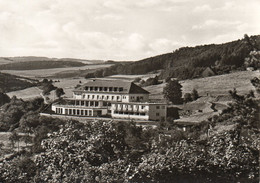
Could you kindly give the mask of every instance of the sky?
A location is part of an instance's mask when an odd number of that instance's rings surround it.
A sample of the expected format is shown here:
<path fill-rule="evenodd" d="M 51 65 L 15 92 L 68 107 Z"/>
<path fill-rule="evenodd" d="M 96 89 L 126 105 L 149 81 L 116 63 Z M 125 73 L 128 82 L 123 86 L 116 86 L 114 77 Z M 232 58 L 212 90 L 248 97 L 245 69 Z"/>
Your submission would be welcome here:
<path fill-rule="evenodd" d="M 260 35 L 260 0 L 149 0 L 0 0 L 0 57 L 25 56 L 41 56 L 61 58 L 72 58 L 112 60 L 117 60 L 124 61 L 129 60 L 133 61 L 169 52 L 184 46 L 192 46 L 215 43 L 223 43 L 243 38 L 244 34 L 253 35 Z"/>

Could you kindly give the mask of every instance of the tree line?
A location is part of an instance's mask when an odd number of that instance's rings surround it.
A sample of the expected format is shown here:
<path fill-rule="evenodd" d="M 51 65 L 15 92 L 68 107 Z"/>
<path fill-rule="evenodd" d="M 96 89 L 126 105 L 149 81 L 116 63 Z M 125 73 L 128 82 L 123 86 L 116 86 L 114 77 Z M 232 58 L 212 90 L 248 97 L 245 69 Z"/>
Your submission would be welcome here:
<path fill-rule="evenodd" d="M 247 58 L 250 52 L 260 47 L 260 36 L 250 36 L 245 35 L 243 39 L 227 43 L 222 44 L 218 44 L 205 45 L 193 47 L 183 47 L 174 51 L 173 52 L 144 59 L 136 62 L 126 63 L 121 62 L 112 66 L 108 68 L 97 70 L 96 72 L 90 73 L 85 78 L 96 77 L 103 77 L 111 75 L 120 74 L 127 74 L 131 75 L 138 74 L 145 74 L 150 72 L 159 70 L 163 70 L 159 76 L 159 79 L 165 79 L 169 77 L 181 79 L 189 79 L 193 78 L 202 77 L 201 73 L 209 66 L 216 74 L 223 74 L 238 69 L 238 70 L 245 69 L 244 66 L 245 58 Z"/>

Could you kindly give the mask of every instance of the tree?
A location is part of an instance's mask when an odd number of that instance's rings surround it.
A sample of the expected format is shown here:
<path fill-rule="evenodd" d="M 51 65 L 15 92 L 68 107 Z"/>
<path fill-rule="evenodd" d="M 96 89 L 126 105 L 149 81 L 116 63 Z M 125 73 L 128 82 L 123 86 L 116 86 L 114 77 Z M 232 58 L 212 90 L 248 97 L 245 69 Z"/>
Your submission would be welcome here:
<path fill-rule="evenodd" d="M 141 81 L 141 79 L 142 78 L 138 77 L 136 78 L 135 78 L 133 82 L 137 83 Z"/>
<path fill-rule="evenodd" d="M 194 101 L 198 99 L 199 98 L 198 91 L 195 89 L 193 89 L 191 95 L 192 100 Z"/>
<path fill-rule="evenodd" d="M 17 143 L 18 151 L 19 153 L 19 144 L 20 138 L 19 134 L 15 131 L 13 131 L 10 137 L 9 138 L 9 139 L 11 142 L 14 147 L 14 145 L 17 141 L 18 145 Z"/>
<path fill-rule="evenodd" d="M 184 96 L 184 102 L 187 103 L 192 101 L 193 99 L 192 98 L 192 94 L 188 93 L 185 93 Z"/>
<path fill-rule="evenodd" d="M 10 97 L 4 93 L 0 92 L 0 106 L 4 105 L 6 103 L 10 102 Z"/>
<path fill-rule="evenodd" d="M 55 91 L 56 96 L 59 98 L 66 93 L 64 91 L 62 88 L 57 88 Z"/>
<path fill-rule="evenodd" d="M 170 80 L 166 85 L 163 90 L 164 97 L 169 101 L 173 103 L 174 104 L 181 104 L 182 102 L 182 89 L 181 91 L 182 86 L 179 82 L 178 80 Z"/>

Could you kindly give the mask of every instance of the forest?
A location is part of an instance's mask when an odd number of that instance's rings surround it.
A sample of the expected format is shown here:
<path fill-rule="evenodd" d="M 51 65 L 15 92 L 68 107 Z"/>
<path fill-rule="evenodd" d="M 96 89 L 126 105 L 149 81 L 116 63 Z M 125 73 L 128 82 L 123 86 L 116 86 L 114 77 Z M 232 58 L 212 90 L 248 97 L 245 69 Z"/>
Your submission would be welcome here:
<path fill-rule="evenodd" d="M 19 76 L 3 73 L 0 72 L 0 92 L 8 92 L 12 91 L 21 90 L 29 87 L 36 86 L 38 82 L 38 80 L 31 79 Z"/>
<path fill-rule="evenodd" d="M 244 63 L 250 52 L 254 50 L 258 50 L 260 47 L 260 36 L 251 36 L 245 35 L 243 39 L 222 44 L 216 44 L 204 45 L 193 47 L 183 47 L 175 50 L 171 53 L 164 54 L 153 57 L 147 58 L 139 61 L 127 63 L 120 63 L 112 66 L 108 68 L 102 69 L 97 71 L 91 75 L 90 74 L 86 77 L 102 77 L 110 75 L 119 74 L 127 74 L 131 75 L 138 74 L 144 74 L 155 71 L 160 70 L 164 71 L 159 75 L 159 79 L 165 79 L 168 77 L 172 77 L 180 79 L 190 79 L 200 77 L 202 77 L 201 73 L 209 66 L 216 74 L 222 74 L 230 72 L 236 70 L 245 70 Z"/>

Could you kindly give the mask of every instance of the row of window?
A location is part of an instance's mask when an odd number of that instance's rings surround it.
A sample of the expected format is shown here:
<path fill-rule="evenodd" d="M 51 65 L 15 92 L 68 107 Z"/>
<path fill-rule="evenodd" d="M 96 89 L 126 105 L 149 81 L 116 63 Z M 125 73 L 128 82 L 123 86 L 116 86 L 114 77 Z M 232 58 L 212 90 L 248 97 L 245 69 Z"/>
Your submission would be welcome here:
<path fill-rule="evenodd" d="M 97 101 L 77 101 L 76 99 L 75 104 L 77 106 L 86 106 L 95 107 L 99 106 L 99 102 Z"/>
<path fill-rule="evenodd" d="M 107 95 L 109 96 L 99 95 L 84 95 L 83 93 L 83 98 L 88 99 L 93 99 L 97 98 L 95 99 L 109 100 L 120 100 L 120 96 L 111 96 Z"/>
<path fill-rule="evenodd" d="M 90 87 L 86 86 L 84 89 L 88 91 L 98 91 L 113 92 L 119 92 L 117 91 L 122 92 L 123 91 L 123 87 Z"/>
<path fill-rule="evenodd" d="M 93 116 L 93 114 L 92 110 L 88 110 L 72 109 L 65 109 L 64 114 L 67 115 L 74 115 L 89 116 Z M 63 114 L 63 108 L 56 108 L 56 113 L 59 114 Z"/>
<path fill-rule="evenodd" d="M 101 106 L 101 104 L 100 102 L 96 101 L 80 101 L 76 100 L 74 104 L 77 106 L 81 106 L 92 107 L 96 107 Z M 112 103 L 108 102 L 103 101 L 103 105 L 102 106 L 111 106 L 111 104 Z"/>
<path fill-rule="evenodd" d="M 147 106 L 143 105 L 139 106 L 140 105 L 129 105 L 119 104 L 115 104 L 117 108 L 129 108 L 130 109 L 135 108 L 139 108 L 143 109 Z"/>
<path fill-rule="evenodd" d="M 135 97 L 136 96 L 131 96 L 130 98 L 131 100 L 135 100 L 136 98 L 136 101 L 140 101 L 144 99 L 143 96 L 139 96 Z"/>
<path fill-rule="evenodd" d="M 133 115 L 144 116 L 149 115 L 146 113 L 132 112 L 126 112 L 118 111 L 114 111 L 114 114 L 129 115 Z"/>

